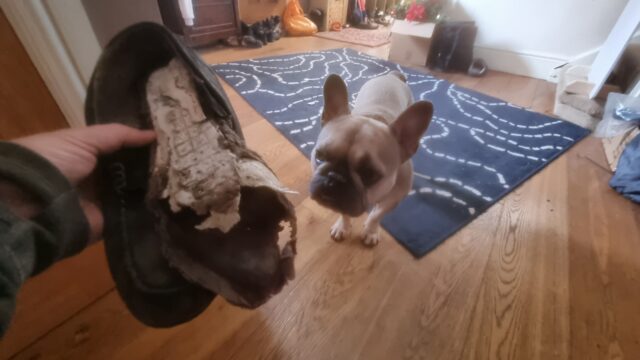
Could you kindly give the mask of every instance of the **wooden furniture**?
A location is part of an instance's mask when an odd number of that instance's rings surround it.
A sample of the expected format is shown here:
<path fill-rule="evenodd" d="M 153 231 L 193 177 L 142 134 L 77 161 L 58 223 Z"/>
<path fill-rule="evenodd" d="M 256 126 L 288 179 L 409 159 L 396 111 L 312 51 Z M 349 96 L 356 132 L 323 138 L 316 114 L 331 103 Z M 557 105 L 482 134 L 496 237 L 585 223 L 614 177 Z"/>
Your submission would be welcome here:
<path fill-rule="evenodd" d="M 158 0 L 158 3 L 164 24 L 175 33 L 183 35 L 186 42 L 193 47 L 208 45 L 235 35 L 240 35 L 240 24 L 238 6 L 238 0 L 193 0 L 195 18 L 193 26 L 186 26 L 182 17 L 177 0 Z"/>
<path fill-rule="evenodd" d="M 341 24 L 345 24 L 347 17 L 348 0 L 310 0 L 309 5 L 309 9 L 321 9 L 325 14 L 323 22 L 319 27 L 318 31 L 330 31 L 330 25 L 334 22 L 340 22 Z"/>

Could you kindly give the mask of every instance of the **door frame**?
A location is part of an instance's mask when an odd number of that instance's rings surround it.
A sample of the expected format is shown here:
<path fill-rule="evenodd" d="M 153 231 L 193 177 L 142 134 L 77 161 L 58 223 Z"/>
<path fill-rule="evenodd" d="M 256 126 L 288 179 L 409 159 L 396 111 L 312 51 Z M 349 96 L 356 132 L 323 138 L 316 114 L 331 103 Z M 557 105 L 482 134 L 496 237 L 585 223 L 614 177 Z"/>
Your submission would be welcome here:
<path fill-rule="evenodd" d="M 595 98 L 599 93 L 611 73 L 621 57 L 627 45 L 630 40 L 640 27 L 640 0 L 629 0 L 617 21 L 600 50 L 591 67 L 590 73 L 588 75 L 588 81 L 595 84 L 590 93 L 590 98 Z"/>
<path fill-rule="evenodd" d="M 83 6 L 80 0 L 0 0 L 0 5 L 13 28 L 46 85 L 71 127 L 80 127 L 85 125 L 84 102 L 90 75 L 100 54 L 101 50 Z"/>

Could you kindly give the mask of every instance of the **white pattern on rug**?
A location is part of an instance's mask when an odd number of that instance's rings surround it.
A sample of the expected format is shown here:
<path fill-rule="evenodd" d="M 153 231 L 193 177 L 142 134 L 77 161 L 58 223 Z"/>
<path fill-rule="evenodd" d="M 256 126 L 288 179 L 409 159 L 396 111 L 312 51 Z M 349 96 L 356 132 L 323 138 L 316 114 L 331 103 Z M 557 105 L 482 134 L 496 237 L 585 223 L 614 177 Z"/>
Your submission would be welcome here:
<path fill-rule="evenodd" d="M 315 143 L 320 127 L 319 119 L 322 112 L 322 83 L 329 74 L 336 73 L 344 79 L 349 89 L 351 105 L 357 96 L 359 88 L 367 80 L 397 69 L 404 74 L 416 100 L 429 100 L 434 103 L 435 111 L 431 126 L 421 141 L 421 148 L 414 158 L 415 174 L 414 187 L 408 199 L 418 198 L 422 205 L 412 202 L 413 206 L 425 206 L 425 211 L 435 211 L 452 216 L 462 225 L 485 209 L 584 135 L 580 129 L 563 121 L 532 112 L 521 107 L 458 87 L 444 80 L 348 49 L 335 49 L 275 58 L 260 59 L 216 65 L 216 71 L 245 97 L 304 153 L 308 156 Z M 432 224 L 429 228 L 434 239 L 451 234 L 450 230 L 433 230 Z M 430 201 L 435 201 L 445 208 L 427 210 Z M 426 231 L 423 225 L 407 223 L 401 226 L 414 226 Z M 459 212 L 464 209 L 466 216 Z"/>

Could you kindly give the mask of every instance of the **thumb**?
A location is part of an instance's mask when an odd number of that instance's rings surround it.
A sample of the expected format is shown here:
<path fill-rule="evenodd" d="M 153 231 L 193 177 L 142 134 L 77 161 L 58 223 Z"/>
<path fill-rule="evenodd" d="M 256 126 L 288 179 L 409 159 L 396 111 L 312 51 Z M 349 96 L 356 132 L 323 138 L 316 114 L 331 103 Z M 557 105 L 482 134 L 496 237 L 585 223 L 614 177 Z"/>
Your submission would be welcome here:
<path fill-rule="evenodd" d="M 86 199 L 81 199 L 80 204 L 85 214 L 86 220 L 88 221 L 90 229 L 90 236 L 89 245 L 101 239 L 102 234 L 103 230 L 104 221 L 102 213 L 99 208 L 95 204 L 91 202 Z"/>

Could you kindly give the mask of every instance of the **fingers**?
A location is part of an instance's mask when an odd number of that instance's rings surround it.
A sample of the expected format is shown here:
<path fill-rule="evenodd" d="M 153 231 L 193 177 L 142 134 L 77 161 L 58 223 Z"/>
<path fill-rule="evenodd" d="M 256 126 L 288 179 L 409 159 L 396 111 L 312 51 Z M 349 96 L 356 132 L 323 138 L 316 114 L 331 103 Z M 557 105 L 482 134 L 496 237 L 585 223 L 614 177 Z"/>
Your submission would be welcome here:
<path fill-rule="evenodd" d="M 90 235 L 89 244 L 93 243 L 101 239 L 102 234 L 103 230 L 103 222 L 104 224 L 103 216 L 99 208 L 93 203 L 85 199 L 80 199 L 80 205 L 84 212 L 90 228 Z"/>
<path fill-rule="evenodd" d="M 152 143 L 156 137 L 154 130 L 141 130 L 118 124 L 106 124 L 104 125 L 96 125 L 81 129 L 74 129 L 76 136 L 80 136 L 83 142 L 91 145 L 95 150 L 97 155 L 112 153 L 122 148 L 143 146 Z"/>

